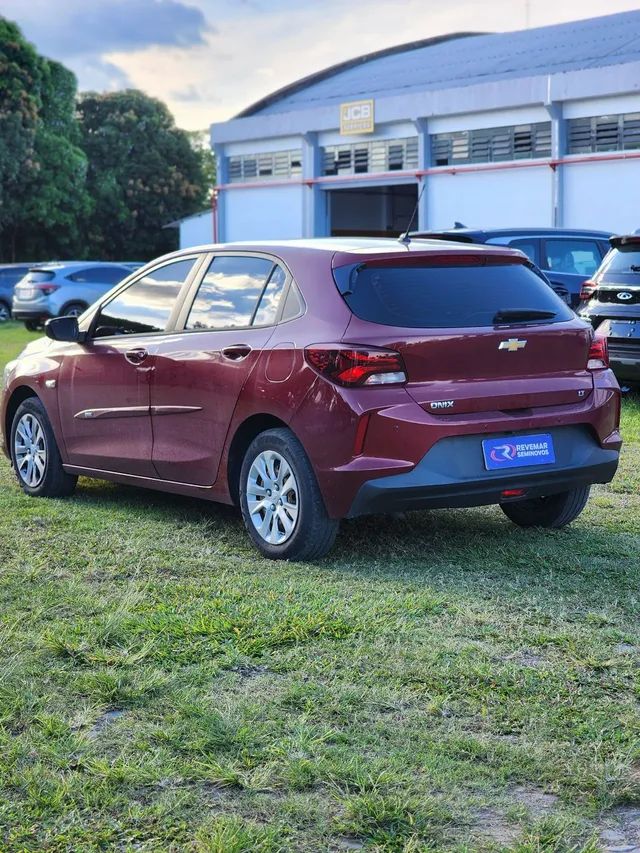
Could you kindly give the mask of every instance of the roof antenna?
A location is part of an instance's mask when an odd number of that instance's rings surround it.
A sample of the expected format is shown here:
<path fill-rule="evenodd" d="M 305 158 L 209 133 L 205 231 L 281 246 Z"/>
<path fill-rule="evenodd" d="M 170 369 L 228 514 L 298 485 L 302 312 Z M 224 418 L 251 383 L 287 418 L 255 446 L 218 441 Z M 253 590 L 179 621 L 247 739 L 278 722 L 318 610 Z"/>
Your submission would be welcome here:
<path fill-rule="evenodd" d="M 398 238 L 398 242 L 407 246 L 411 243 L 410 233 L 411 227 L 418 211 L 420 201 L 426 186 L 426 181 L 423 180 L 422 186 L 418 195 L 418 197 L 406 230 Z"/>

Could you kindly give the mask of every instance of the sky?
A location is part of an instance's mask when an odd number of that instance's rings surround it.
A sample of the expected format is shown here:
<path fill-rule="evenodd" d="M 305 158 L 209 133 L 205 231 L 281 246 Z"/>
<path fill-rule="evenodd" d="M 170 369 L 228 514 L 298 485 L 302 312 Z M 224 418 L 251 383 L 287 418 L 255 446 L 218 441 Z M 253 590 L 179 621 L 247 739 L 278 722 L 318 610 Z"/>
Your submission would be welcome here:
<path fill-rule="evenodd" d="M 271 92 L 302 77 L 349 58 L 402 43 L 462 30 L 482 32 L 517 30 L 636 9 L 639 0 L 444 0 L 402 0 L 393 3 L 380 0 L 153 0 L 0 0 L 0 14 L 18 23 L 40 53 L 64 63 L 76 73 L 80 90 L 111 91 L 129 87 L 138 88 L 166 102 L 180 126 L 192 130 L 206 129 L 212 122 L 224 121 Z"/>

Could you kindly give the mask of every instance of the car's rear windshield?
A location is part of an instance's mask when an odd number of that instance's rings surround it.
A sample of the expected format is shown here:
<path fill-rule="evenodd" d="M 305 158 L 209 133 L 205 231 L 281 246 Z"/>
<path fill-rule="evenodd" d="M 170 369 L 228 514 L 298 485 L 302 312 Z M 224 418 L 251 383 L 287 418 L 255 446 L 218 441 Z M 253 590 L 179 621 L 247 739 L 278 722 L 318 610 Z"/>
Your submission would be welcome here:
<path fill-rule="evenodd" d="M 526 265 L 519 263 L 481 265 L 409 266 L 388 267 L 364 264 L 336 269 L 336 281 L 351 311 L 361 319 L 385 325 L 415 328 L 441 328 L 487 326 L 511 322 L 559 322 L 571 319 L 573 313 L 555 293 L 543 278 Z"/>
<path fill-rule="evenodd" d="M 23 283 L 35 283 L 49 281 L 55 278 L 55 272 L 44 270 L 32 270 L 27 273 L 23 280 Z"/>
<path fill-rule="evenodd" d="M 640 276 L 640 244 L 630 244 L 632 245 L 623 246 L 612 251 L 606 267 L 606 272 L 635 274 Z"/>

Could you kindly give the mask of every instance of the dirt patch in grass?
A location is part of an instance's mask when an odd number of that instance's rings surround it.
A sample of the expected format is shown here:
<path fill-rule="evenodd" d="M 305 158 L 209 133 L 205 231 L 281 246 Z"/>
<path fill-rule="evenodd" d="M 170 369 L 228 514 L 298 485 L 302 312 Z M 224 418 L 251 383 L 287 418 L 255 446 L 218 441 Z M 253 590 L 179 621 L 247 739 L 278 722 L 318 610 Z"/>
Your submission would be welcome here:
<path fill-rule="evenodd" d="M 500 810 L 493 808 L 484 808 L 475 813 L 471 829 L 473 835 L 491 841 L 500 846 L 508 846 L 516 842 L 521 833 L 520 828 L 508 820 L 504 814 Z"/>
<path fill-rule="evenodd" d="M 610 811 L 603 816 L 598 828 L 599 840 L 605 851 L 609 853 L 637 853 L 640 849 L 640 806 L 620 806 Z"/>

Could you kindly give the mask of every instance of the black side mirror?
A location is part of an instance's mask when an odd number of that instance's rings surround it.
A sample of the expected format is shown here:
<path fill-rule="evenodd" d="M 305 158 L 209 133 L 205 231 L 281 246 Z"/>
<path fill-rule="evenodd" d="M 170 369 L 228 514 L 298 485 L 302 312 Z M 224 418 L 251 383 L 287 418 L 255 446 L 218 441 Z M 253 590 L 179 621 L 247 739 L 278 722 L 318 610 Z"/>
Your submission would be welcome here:
<path fill-rule="evenodd" d="M 71 342 L 81 342 L 84 338 L 84 333 L 80 332 L 76 316 L 62 316 L 50 319 L 45 322 L 44 327 L 46 336 L 56 341 Z"/>

